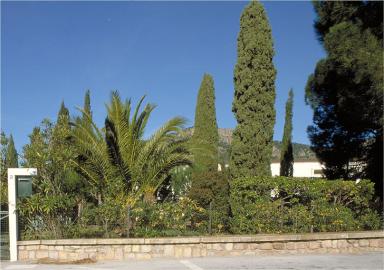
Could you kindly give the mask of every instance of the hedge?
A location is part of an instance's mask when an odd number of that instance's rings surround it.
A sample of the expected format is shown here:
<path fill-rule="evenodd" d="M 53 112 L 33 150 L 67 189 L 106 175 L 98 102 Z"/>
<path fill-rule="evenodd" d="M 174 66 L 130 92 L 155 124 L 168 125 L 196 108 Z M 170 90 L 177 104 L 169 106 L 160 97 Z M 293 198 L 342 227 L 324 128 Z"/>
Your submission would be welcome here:
<path fill-rule="evenodd" d="M 380 215 L 372 207 L 374 196 L 374 184 L 368 180 L 354 181 L 280 177 L 251 177 L 231 180 L 231 189 L 230 200 L 233 217 L 231 223 L 231 229 L 233 233 L 264 233 L 315 232 L 361 230 L 372 230 L 381 228 Z"/>

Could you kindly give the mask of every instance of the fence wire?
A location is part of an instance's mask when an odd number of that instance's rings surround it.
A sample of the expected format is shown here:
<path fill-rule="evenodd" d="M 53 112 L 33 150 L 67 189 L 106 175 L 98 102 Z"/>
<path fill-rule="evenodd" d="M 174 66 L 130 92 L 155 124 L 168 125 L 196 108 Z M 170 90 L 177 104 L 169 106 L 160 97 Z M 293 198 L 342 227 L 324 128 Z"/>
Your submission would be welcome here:
<path fill-rule="evenodd" d="M 9 226 L 8 211 L 0 211 L 0 260 L 9 260 L 9 255 L 10 257 L 9 250 Z"/>

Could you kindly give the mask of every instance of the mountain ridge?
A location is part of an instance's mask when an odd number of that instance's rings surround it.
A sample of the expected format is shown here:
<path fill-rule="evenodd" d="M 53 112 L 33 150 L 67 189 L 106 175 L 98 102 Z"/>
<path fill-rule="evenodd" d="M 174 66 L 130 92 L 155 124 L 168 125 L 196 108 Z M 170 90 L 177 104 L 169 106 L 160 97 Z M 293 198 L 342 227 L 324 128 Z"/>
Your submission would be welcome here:
<path fill-rule="evenodd" d="M 219 138 L 219 162 L 226 164 L 228 164 L 229 160 L 230 150 L 230 146 L 232 142 L 233 128 L 218 128 Z M 293 143 L 293 153 L 295 161 L 317 161 L 315 153 L 311 150 L 309 145 L 304 144 L 300 143 Z M 276 162 L 280 161 L 281 141 L 273 141 L 272 162 Z M 187 136 L 192 136 L 194 128 L 190 127 L 184 130 Z"/>

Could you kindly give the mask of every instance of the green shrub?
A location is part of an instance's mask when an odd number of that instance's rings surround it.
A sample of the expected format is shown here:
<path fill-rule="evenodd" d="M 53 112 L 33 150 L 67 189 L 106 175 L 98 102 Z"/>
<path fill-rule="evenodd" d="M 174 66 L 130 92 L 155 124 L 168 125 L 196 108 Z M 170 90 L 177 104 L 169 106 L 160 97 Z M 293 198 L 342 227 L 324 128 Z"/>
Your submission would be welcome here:
<path fill-rule="evenodd" d="M 363 180 L 358 183 L 354 181 L 335 180 L 331 181 L 319 179 L 289 178 L 285 177 L 257 177 L 234 179 L 231 183 L 231 191 L 230 198 L 233 217 L 231 221 L 231 230 L 235 233 L 270 233 L 323 231 L 338 231 L 380 229 L 380 219 L 378 213 L 371 209 L 374 191 L 374 184 L 368 180 Z"/>
<path fill-rule="evenodd" d="M 39 194 L 35 194 L 35 195 L 19 200 L 18 205 L 20 236 L 21 240 L 40 239 L 52 239 L 65 237 L 67 231 L 73 224 L 72 210 L 75 205 L 73 198 L 66 195 L 46 196 Z"/>
<path fill-rule="evenodd" d="M 138 237 L 169 236 L 176 236 L 192 234 L 192 235 L 200 233 L 205 230 L 207 223 L 200 220 L 207 220 L 207 218 L 201 218 L 206 215 L 206 211 L 202 208 L 198 207 L 196 203 L 188 198 L 183 197 L 177 202 L 150 203 L 142 202 L 138 203 L 131 211 L 131 217 L 133 225 L 132 232 L 133 236 Z"/>
<path fill-rule="evenodd" d="M 208 211 L 210 203 L 212 203 L 212 231 L 221 233 L 219 232 L 227 231 L 229 227 L 230 207 L 229 202 L 229 195 L 228 172 L 207 171 L 202 172 L 196 172 L 192 174 L 192 186 L 188 195 L 188 197 L 194 201 L 200 206 Z"/>

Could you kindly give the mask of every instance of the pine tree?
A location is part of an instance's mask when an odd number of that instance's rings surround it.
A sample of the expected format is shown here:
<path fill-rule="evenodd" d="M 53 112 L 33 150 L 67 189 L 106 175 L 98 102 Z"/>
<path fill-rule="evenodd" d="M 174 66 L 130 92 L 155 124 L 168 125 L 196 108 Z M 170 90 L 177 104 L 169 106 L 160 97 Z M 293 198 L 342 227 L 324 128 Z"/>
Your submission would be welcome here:
<path fill-rule="evenodd" d="M 314 72 L 308 79 L 306 90 L 306 102 L 311 105 L 314 112 L 312 125 L 308 127 L 308 134 L 311 141 L 311 146 L 319 159 L 326 166 L 324 172 L 327 178 L 333 179 L 342 178 L 347 179 L 364 177 L 374 180 L 378 196 L 383 194 L 383 151 L 383 52 L 382 48 L 383 40 L 383 1 L 358 1 L 354 2 L 342 1 L 315 1 L 314 5 L 318 16 L 314 26 L 328 56 L 318 62 Z M 367 165 L 360 168 L 354 168 L 351 164 L 356 162 Z"/>
<path fill-rule="evenodd" d="M 218 144 L 219 140 L 217 123 L 216 118 L 215 101 L 214 84 L 212 76 L 208 74 L 204 74 L 199 90 L 195 114 L 195 119 L 194 130 L 192 138 L 192 143 L 194 159 L 194 171 L 217 171 L 218 163 Z"/>
<path fill-rule="evenodd" d="M 10 135 L 6 152 L 6 167 L 9 168 L 17 168 L 18 166 L 18 156 L 17 152 L 15 148 L 13 137 L 14 136 Z"/>
<path fill-rule="evenodd" d="M 289 97 L 286 103 L 286 109 L 284 129 L 283 137 L 282 142 L 280 162 L 280 176 L 284 176 L 291 177 L 293 176 L 293 164 L 294 160 L 293 156 L 292 139 L 292 120 L 293 112 L 292 114 L 293 100 L 293 93 L 292 88 L 289 92 Z"/>
<path fill-rule="evenodd" d="M 274 50 L 271 30 L 266 13 L 261 3 L 252 1 L 245 9 L 242 14 L 240 22 L 240 30 L 238 38 L 238 58 L 234 73 L 234 78 L 235 92 L 232 110 L 235 114 L 237 120 L 237 124 L 233 136 L 232 148 L 230 162 L 230 168 L 232 177 L 252 176 L 263 175 L 271 175 L 270 165 L 272 153 L 273 141 L 273 131 L 275 120 L 275 112 L 274 108 L 275 96 L 275 80 L 276 72 L 273 63 Z"/>

